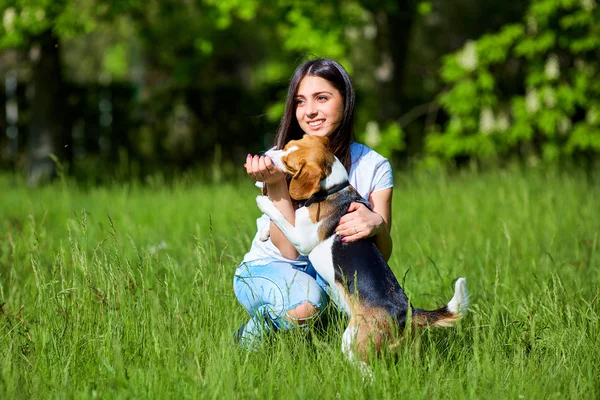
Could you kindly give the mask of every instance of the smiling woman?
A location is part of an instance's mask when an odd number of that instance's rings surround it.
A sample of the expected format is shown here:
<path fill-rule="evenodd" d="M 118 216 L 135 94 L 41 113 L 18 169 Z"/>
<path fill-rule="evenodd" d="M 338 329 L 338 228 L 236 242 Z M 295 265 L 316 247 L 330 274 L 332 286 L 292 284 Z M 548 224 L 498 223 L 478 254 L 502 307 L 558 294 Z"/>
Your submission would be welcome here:
<path fill-rule="evenodd" d="M 346 241 L 354 241 L 373 237 L 378 248 L 387 261 L 391 255 L 392 243 L 389 232 L 391 227 L 391 204 L 393 185 L 391 166 L 386 159 L 371 149 L 353 141 L 354 106 L 355 96 L 350 78 L 342 66 L 333 60 L 320 58 L 305 62 L 297 68 L 290 82 L 286 102 L 285 112 L 276 136 L 274 147 L 282 150 L 290 140 L 300 139 L 305 134 L 328 138 L 328 148 L 342 163 L 349 175 L 349 181 L 370 207 L 358 202 L 352 203 L 336 229 L 336 234 Z M 304 326 L 308 320 L 317 317 L 330 300 L 328 285 L 315 270 L 306 256 L 301 256 L 291 243 L 265 214 L 257 220 L 258 232 L 253 240 L 251 248 L 236 271 L 234 279 L 234 290 L 237 298 L 251 316 L 250 320 L 239 329 L 237 338 L 244 346 L 253 347 L 269 332 Z M 268 196 L 289 222 L 295 223 L 294 213 L 302 199 L 291 199 L 284 173 L 274 165 L 269 157 L 248 154 L 245 165 L 247 173 Z M 266 237 L 263 233 L 268 231 L 270 235 Z"/>

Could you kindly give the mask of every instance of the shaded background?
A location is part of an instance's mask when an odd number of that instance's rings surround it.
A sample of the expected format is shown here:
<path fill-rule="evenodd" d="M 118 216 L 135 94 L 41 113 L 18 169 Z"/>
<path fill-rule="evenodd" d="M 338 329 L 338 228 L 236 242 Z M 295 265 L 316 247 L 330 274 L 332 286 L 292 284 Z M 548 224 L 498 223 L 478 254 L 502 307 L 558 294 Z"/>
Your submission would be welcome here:
<path fill-rule="evenodd" d="M 306 58 L 324 56 L 338 60 L 349 70 L 357 91 L 356 138 L 390 158 L 397 168 L 470 166 L 501 167 L 512 160 L 531 166 L 562 163 L 577 164 L 592 172 L 600 154 L 600 13 L 595 0 L 540 0 L 519 2 L 462 0 L 397 1 L 349 0 L 314 1 L 200 0 L 90 0 L 0 0 L 0 161 L 0 168 L 25 173 L 33 186 L 63 171 L 89 180 L 140 178 L 159 171 L 165 174 L 197 171 L 215 181 L 239 174 L 246 154 L 259 152 L 269 146 L 282 114 L 287 84 L 295 67 Z"/>

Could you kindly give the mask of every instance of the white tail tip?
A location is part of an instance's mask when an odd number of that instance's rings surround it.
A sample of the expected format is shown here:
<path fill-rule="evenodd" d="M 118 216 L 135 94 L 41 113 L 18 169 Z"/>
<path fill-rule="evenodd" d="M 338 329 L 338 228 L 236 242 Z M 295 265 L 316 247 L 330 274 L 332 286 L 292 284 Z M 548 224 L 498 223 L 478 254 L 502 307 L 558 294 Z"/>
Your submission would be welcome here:
<path fill-rule="evenodd" d="M 449 311 L 456 314 L 457 316 L 462 317 L 466 314 L 469 306 L 469 294 L 466 283 L 466 278 L 459 278 L 455 284 L 455 292 L 453 297 L 448 304 L 447 307 Z"/>

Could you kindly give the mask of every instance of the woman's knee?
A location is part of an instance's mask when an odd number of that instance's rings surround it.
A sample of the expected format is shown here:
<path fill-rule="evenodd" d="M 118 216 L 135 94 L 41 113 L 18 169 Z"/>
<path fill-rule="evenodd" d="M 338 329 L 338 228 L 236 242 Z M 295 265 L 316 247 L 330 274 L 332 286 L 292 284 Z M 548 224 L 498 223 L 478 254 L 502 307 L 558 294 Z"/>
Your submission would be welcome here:
<path fill-rule="evenodd" d="M 285 307 L 285 300 L 280 288 L 269 279 L 258 276 L 250 277 L 236 276 L 234 283 L 234 294 L 238 300 L 251 315 L 255 314 L 257 309 L 264 306 L 269 308 L 275 315 L 281 313 Z"/>
<path fill-rule="evenodd" d="M 293 322 L 298 325 L 304 325 L 308 320 L 317 316 L 319 312 L 319 308 L 313 304 L 308 301 L 302 303 L 287 311 L 286 313 L 289 319 Z"/>
<path fill-rule="evenodd" d="M 311 276 L 305 274 L 295 269 L 289 264 L 278 265 L 278 263 L 273 263 L 263 266 L 240 266 L 236 272 L 234 280 L 234 291 L 238 300 L 252 316 L 257 308 L 263 306 L 268 307 L 273 318 L 286 315 L 288 320 L 297 325 L 303 325 L 305 320 L 315 317 L 328 302 L 328 295 Z"/>

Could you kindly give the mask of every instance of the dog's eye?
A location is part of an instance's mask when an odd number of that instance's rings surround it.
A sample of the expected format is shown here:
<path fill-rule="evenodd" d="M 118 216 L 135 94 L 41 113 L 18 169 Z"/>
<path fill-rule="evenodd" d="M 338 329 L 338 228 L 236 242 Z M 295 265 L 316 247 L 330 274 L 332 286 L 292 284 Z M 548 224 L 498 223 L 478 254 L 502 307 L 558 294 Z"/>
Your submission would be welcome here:
<path fill-rule="evenodd" d="M 293 173 L 295 172 L 295 168 L 293 168 L 293 166 L 287 162 L 287 158 L 283 158 L 282 157 L 281 162 L 285 170 L 289 173 L 289 172 Z"/>

